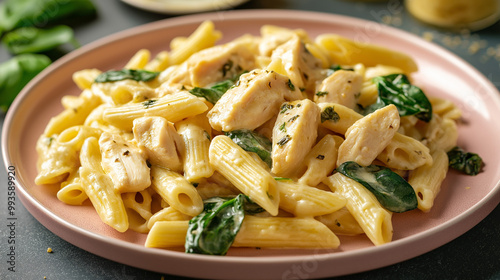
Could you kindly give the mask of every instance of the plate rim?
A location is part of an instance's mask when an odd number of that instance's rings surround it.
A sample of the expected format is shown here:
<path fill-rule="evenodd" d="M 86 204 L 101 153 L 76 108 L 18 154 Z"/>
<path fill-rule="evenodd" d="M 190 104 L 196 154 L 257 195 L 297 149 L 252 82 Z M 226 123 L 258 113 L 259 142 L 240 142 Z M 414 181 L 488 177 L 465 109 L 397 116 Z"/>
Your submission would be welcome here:
<path fill-rule="evenodd" d="M 500 179 L 487 195 L 466 211 L 449 220 L 445 223 L 422 232 L 376 247 L 363 248 L 352 251 L 314 256 L 318 261 L 330 261 L 341 258 L 349 259 L 381 254 L 385 251 L 390 251 L 394 247 L 409 246 L 421 239 L 428 239 L 434 235 L 451 227 L 463 226 L 463 221 L 469 221 L 465 228 L 454 234 L 448 241 L 422 249 L 416 254 L 411 254 L 396 261 L 386 262 L 382 265 L 377 264 L 370 268 L 357 270 L 335 275 L 336 276 L 365 271 L 384 266 L 395 264 L 433 250 L 449 242 L 468 231 L 486 217 L 495 207 L 500 199 Z M 18 108 L 29 95 L 30 90 L 52 71 L 96 48 L 127 37 L 136 35 L 142 30 L 149 32 L 164 28 L 170 28 L 177 25 L 192 24 L 206 19 L 217 18 L 218 12 L 212 12 L 166 19 L 137 26 L 111 34 L 88 44 L 70 53 L 52 64 L 35 77 L 21 92 L 11 106 L 5 118 L 2 134 L 2 150 L 5 169 L 12 164 L 7 142 Z M 116 239 L 112 239 L 76 226 L 64 220 L 43 206 L 22 187 L 18 189 L 22 195 L 21 200 L 30 213 L 35 217 L 42 214 L 33 215 L 33 211 L 37 210 L 51 218 L 52 222 L 83 234 L 87 238 L 107 243 L 111 242 L 113 246 L 125 247 L 136 252 L 153 254 L 162 257 L 186 258 L 210 263 L 217 262 L 221 258 L 210 256 L 187 255 L 183 253 L 151 248 L 146 248 L 138 244 Z M 238 10 L 225 12 L 229 19 L 239 19 L 243 13 L 247 19 L 259 19 L 294 16 L 300 20 L 314 16 L 311 20 L 320 21 L 324 19 L 334 22 L 347 19 L 358 24 L 371 23 L 372 21 L 336 14 L 320 12 L 271 9 L 258 9 L 254 10 Z M 405 31 L 384 25 L 384 29 L 402 35 L 413 43 L 423 44 L 442 55 L 449 57 L 453 62 L 467 67 L 490 89 L 496 93 L 494 97 L 496 102 L 500 102 L 500 94 L 494 85 L 478 70 L 460 57 L 438 45 L 428 42 L 417 36 Z M 252 260 L 252 266 L 258 265 L 286 263 L 302 261 L 309 256 L 263 256 L 258 258 L 241 256 L 225 256 L 223 262 L 240 263 Z M 54 233 L 53 225 L 48 221 L 42 222 L 37 218 L 46 227 Z M 125 264 L 154 271 L 154 269 L 114 260 Z M 77 245 L 77 246 L 94 254 L 110 259 L 114 259 L 88 250 Z M 70 243 L 74 243 L 56 234 Z M 31 203 L 28 208 L 26 201 Z"/>

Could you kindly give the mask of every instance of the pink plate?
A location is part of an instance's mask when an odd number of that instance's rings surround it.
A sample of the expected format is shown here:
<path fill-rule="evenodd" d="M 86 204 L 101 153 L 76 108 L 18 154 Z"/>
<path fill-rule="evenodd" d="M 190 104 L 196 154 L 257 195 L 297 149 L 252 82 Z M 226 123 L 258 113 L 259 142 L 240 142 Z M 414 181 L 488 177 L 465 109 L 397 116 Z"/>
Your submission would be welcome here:
<path fill-rule="evenodd" d="M 378 268 L 412 258 L 441 246 L 469 230 L 490 213 L 500 200 L 499 182 L 500 170 L 496 164 L 500 154 L 500 105 L 499 92 L 483 75 L 461 59 L 437 46 L 405 32 L 373 22 L 335 15 L 311 12 L 267 10 L 221 12 L 174 18 L 137 27 L 105 38 L 83 47 L 57 61 L 32 81 L 17 98 L 8 113 L 3 129 L 2 146 L 6 166 L 16 166 L 19 196 L 31 214 L 56 235 L 94 254 L 129 265 L 158 272 L 200 278 L 234 279 L 297 278 L 297 272 L 312 278 L 344 275 Z M 91 206 L 68 206 L 55 199 L 55 188 L 48 186 L 36 186 L 33 182 L 36 175 L 36 159 L 35 144 L 50 118 L 62 110 L 60 100 L 63 95 L 81 93 L 71 80 L 72 72 L 88 68 L 106 70 L 122 67 L 137 50 L 147 47 L 153 54 L 168 48 L 170 40 L 175 37 L 189 35 L 202 21 L 210 18 L 224 35 L 223 41 L 231 40 L 245 33 L 258 34 L 260 27 L 265 24 L 304 29 L 313 37 L 323 33 L 335 33 L 366 42 L 378 44 L 408 53 L 416 59 L 420 70 L 414 76 L 415 82 L 425 90 L 428 95 L 449 98 L 462 109 L 464 121 L 460 126 L 459 145 L 482 156 L 486 164 L 483 173 L 473 177 L 450 172 L 431 212 L 425 214 L 418 211 L 394 215 L 394 242 L 376 247 L 371 244 L 366 237 L 341 237 L 342 246 L 337 250 L 279 250 L 233 249 L 224 257 L 185 254 L 179 250 L 163 250 L 143 247 L 146 235 L 132 232 L 118 233 L 103 224 Z"/>

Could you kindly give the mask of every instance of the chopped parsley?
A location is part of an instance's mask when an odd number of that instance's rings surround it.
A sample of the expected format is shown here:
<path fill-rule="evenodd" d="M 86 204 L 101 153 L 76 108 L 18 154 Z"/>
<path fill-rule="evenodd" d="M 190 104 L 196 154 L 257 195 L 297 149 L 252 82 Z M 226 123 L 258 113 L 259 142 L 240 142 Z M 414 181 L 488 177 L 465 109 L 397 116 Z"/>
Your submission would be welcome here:
<path fill-rule="evenodd" d="M 155 100 L 151 99 L 151 100 L 146 101 L 142 103 L 145 108 L 147 109 L 151 106 L 157 102 L 157 100 Z"/>
<path fill-rule="evenodd" d="M 275 177 L 273 178 L 277 181 L 292 181 L 292 179 L 283 177 Z"/>
<path fill-rule="evenodd" d="M 286 122 L 284 122 L 280 125 L 279 129 L 280 131 L 285 132 L 286 132 Z"/>
<path fill-rule="evenodd" d="M 321 113 L 321 120 L 322 124 L 324 121 L 330 120 L 334 122 L 338 122 L 340 119 L 340 117 L 337 112 L 336 113 L 333 106 L 329 106 L 331 107 L 326 107 Z"/>
<path fill-rule="evenodd" d="M 287 84 L 291 91 L 295 91 L 295 87 L 289 78 Z"/>
<path fill-rule="evenodd" d="M 293 105 L 289 103 L 285 103 L 281 106 L 280 110 L 280 114 L 285 113 L 286 111 L 294 108 L 294 105 Z"/>
<path fill-rule="evenodd" d="M 293 138 L 289 135 L 286 135 L 277 142 L 277 145 L 281 147 L 283 146 L 291 140 Z"/>
<path fill-rule="evenodd" d="M 233 62 L 232 60 L 228 60 L 222 67 L 221 72 L 222 70 L 222 76 L 225 77 L 227 73 L 231 70 L 233 66 Z"/>
<path fill-rule="evenodd" d="M 299 118 L 300 115 L 296 115 L 292 117 L 287 121 L 290 123 L 294 122 L 297 118 Z"/>

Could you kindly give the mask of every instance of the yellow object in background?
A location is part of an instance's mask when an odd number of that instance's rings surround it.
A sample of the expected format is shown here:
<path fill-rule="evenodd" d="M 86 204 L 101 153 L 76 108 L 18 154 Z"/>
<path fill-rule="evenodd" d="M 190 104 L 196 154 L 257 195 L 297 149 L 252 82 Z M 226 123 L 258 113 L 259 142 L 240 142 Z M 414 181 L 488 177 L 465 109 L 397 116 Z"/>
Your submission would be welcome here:
<path fill-rule="evenodd" d="M 440 27 L 455 29 L 467 29 L 476 30 L 484 28 L 493 24 L 500 18 L 500 5 L 498 0 L 411 0 L 406 0 L 405 4 L 408 11 L 416 18 L 426 23 Z"/>

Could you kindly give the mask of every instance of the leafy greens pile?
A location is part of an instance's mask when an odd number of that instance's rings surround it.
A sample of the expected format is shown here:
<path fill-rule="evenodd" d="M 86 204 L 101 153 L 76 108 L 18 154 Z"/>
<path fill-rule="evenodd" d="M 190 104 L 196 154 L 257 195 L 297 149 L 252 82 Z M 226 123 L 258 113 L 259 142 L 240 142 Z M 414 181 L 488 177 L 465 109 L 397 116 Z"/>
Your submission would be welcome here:
<path fill-rule="evenodd" d="M 0 109 L 6 111 L 16 96 L 30 80 L 64 53 L 57 48 L 68 43 L 75 48 L 80 47 L 74 36 L 72 28 L 62 24 L 92 17 L 96 15 L 96 9 L 91 0 L 74 0 L 70 1 L 52 0 L 6 0 L 0 4 L 0 35 L 3 45 L 14 57 L 7 61 L 0 64 Z"/>

